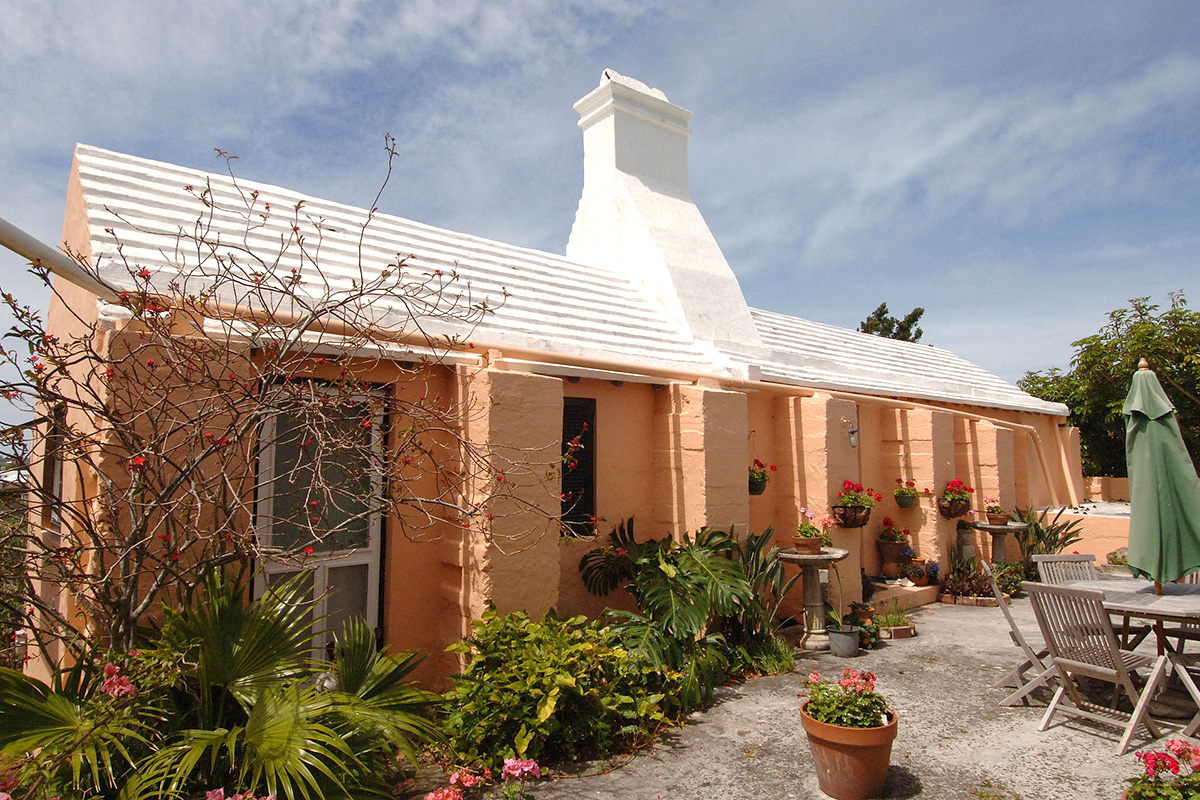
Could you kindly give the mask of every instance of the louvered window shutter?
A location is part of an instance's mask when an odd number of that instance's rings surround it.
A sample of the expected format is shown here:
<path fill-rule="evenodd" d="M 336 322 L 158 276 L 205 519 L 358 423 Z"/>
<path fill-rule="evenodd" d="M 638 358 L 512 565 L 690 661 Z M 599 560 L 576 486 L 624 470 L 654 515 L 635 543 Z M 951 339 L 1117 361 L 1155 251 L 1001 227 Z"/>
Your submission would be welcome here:
<path fill-rule="evenodd" d="M 595 527 L 595 430 L 596 400 L 586 398 L 564 398 L 563 423 L 563 453 L 561 513 L 564 532 L 568 535 L 580 536 L 593 534 Z"/>

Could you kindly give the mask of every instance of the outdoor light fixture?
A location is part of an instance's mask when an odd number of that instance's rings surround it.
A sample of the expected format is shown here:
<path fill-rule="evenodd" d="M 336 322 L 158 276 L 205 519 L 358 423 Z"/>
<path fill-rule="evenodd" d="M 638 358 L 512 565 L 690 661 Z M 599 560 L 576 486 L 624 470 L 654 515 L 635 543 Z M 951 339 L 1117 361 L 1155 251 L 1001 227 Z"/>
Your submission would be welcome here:
<path fill-rule="evenodd" d="M 859 440 L 858 434 L 859 430 L 856 426 L 854 421 L 843 418 L 842 422 L 847 426 L 849 446 L 857 448 Z"/>

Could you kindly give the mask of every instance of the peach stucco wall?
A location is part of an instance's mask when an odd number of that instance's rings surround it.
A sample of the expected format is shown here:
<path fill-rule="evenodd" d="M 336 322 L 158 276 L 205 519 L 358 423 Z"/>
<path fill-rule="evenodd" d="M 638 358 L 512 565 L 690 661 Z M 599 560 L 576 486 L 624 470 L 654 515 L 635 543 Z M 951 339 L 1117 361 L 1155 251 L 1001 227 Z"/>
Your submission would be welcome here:
<path fill-rule="evenodd" d="M 1064 514 L 1061 521 L 1076 520 L 1080 521 L 1082 537 L 1080 541 L 1068 548 L 1074 552 L 1095 554 L 1098 565 L 1106 563 L 1106 554 L 1128 545 L 1130 517 L 1099 516 L 1086 514 Z"/>

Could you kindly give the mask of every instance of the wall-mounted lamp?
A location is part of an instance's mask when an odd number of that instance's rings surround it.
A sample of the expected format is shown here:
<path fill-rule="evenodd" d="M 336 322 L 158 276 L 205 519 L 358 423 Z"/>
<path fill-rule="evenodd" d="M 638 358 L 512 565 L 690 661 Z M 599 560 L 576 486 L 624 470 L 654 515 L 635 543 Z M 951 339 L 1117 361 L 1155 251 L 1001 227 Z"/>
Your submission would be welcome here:
<path fill-rule="evenodd" d="M 842 422 L 847 426 L 848 440 L 850 447 L 858 447 L 859 438 L 858 436 L 859 430 L 856 426 L 854 421 L 843 418 Z"/>

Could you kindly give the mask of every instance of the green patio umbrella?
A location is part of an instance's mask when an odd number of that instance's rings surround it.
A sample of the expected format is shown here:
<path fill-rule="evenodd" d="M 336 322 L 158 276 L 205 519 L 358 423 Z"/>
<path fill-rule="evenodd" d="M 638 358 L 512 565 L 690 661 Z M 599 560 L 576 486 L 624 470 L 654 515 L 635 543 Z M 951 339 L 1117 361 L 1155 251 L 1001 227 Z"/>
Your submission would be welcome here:
<path fill-rule="evenodd" d="M 1123 407 L 1126 423 L 1126 448 L 1131 507 L 1128 553 L 1128 565 L 1135 574 L 1162 583 L 1172 582 L 1200 568 L 1200 482 L 1181 435 L 1172 404 L 1163 390 L 1156 375 L 1142 358 Z"/>

